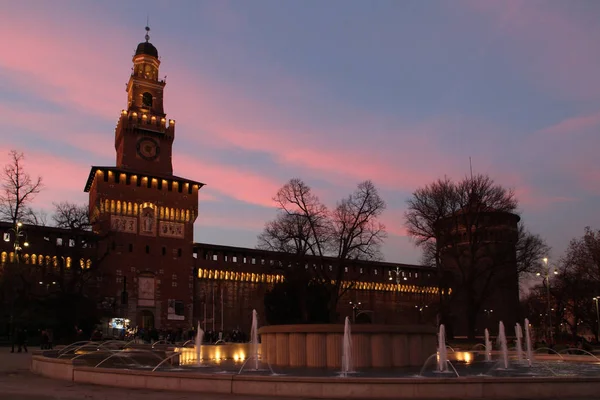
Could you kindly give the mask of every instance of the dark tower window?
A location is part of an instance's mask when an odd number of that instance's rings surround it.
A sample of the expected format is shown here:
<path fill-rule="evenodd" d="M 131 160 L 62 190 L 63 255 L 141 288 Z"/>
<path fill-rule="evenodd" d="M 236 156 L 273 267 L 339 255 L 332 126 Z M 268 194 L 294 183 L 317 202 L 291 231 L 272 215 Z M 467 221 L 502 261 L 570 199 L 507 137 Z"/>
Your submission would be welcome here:
<path fill-rule="evenodd" d="M 153 99 L 152 98 L 152 94 L 148 92 L 144 92 L 142 96 L 142 105 L 146 107 L 152 107 L 152 103 Z"/>
<path fill-rule="evenodd" d="M 162 255 L 165 256 L 166 254 L 166 247 L 162 247 Z"/>
<path fill-rule="evenodd" d="M 150 248 L 147 244 L 146 246 L 145 250 L 146 248 L 146 253 L 149 254 L 150 252 Z"/>

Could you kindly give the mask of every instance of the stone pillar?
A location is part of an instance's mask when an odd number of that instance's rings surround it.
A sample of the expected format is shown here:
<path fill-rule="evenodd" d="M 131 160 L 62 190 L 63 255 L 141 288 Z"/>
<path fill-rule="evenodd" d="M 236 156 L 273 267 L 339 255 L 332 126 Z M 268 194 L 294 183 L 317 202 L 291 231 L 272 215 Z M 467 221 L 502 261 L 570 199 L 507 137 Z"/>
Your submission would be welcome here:
<path fill-rule="evenodd" d="M 306 333 L 290 333 L 289 338 L 289 365 L 292 367 L 305 367 L 307 362 L 306 352 L 307 354 L 306 345 Z"/>
<path fill-rule="evenodd" d="M 343 335 L 335 333 L 328 333 L 327 336 L 327 368 L 340 368 L 341 366 L 342 351 Z"/>
<path fill-rule="evenodd" d="M 275 335 L 276 339 L 276 365 L 281 366 L 289 366 L 289 333 L 278 333 Z"/>
<path fill-rule="evenodd" d="M 352 335 L 352 352 L 354 368 L 360 368 L 371 367 L 371 351 L 370 334 L 366 333 L 358 333 Z"/>
<path fill-rule="evenodd" d="M 391 339 L 390 334 L 384 333 L 375 333 L 371 335 L 371 367 L 390 367 L 392 364 L 392 354 Z"/>
<path fill-rule="evenodd" d="M 409 360 L 408 335 L 404 334 L 395 334 L 392 339 L 392 365 L 395 367 L 405 367 L 410 365 Z"/>
<path fill-rule="evenodd" d="M 306 338 L 307 367 L 326 367 L 326 363 L 327 359 L 326 354 L 326 339 L 325 334 L 317 333 L 307 333 Z"/>

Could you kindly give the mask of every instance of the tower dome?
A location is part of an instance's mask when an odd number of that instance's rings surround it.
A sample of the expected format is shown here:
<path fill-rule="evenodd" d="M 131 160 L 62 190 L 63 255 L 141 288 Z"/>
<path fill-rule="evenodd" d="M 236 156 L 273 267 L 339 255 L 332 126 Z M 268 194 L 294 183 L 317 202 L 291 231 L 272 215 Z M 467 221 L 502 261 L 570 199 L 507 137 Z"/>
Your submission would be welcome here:
<path fill-rule="evenodd" d="M 144 54 L 158 58 L 158 52 L 155 46 L 153 45 L 149 42 L 143 42 L 138 44 L 135 54 L 136 55 Z"/>
<path fill-rule="evenodd" d="M 140 54 L 148 55 L 153 57 L 158 58 L 158 52 L 155 46 L 150 43 L 149 40 L 149 33 L 150 29 L 149 26 L 146 26 L 145 29 L 146 30 L 145 41 L 138 44 L 135 55 L 142 55 Z"/>

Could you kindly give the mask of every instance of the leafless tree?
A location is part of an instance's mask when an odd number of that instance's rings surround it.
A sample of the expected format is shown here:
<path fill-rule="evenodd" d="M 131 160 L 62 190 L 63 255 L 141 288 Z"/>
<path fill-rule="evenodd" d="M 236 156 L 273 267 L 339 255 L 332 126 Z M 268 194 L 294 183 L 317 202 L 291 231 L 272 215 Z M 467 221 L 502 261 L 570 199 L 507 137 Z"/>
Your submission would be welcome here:
<path fill-rule="evenodd" d="M 19 221 L 29 223 L 35 223 L 34 213 L 30 206 L 36 195 L 43 189 L 42 178 L 38 177 L 34 179 L 25 171 L 24 164 L 24 155 L 14 150 L 9 151 L 10 162 L 4 166 L 2 181 L 2 192 L 0 196 L 0 219 L 16 224 Z"/>
<path fill-rule="evenodd" d="M 296 255 L 297 265 L 304 265 L 306 256 L 310 256 L 320 264 L 315 270 L 318 279 L 329 288 L 330 296 L 328 308 L 331 320 L 335 320 L 335 315 L 339 299 L 348 288 L 343 286 L 345 270 L 349 263 L 356 260 L 376 260 L 382 258 L 380 247 L 386 236 L 385 226 L 379 221 L 379 217 L 386 207 L 374 184 L 369 180 L 359 183 L 355 191 L 337 203 L 333 210 L 329 210 L 301 179 L 292 179 L 279 190 L 273 199 L 279 209 L 274 221 L 267 222 L 264 231 L 258 236 L 258 248 Z"/>
<path fill-rule="evenodd" d="M 469 335 L 474 337 L 477 317 L 481 308 L 492 293 L 492 285 L 499 287 L 499 271 L 505 270 L 504 265 L 516 263 L 524 270 L 531 270 L 530 260 L 538 254 L 531 250 L 539 251 L 538 237 L 533 236 L 522 230 L 515 235 L 517 255 L 503 249 L 491 229 L 498 222 L 488 219 L 489 213 L 515 213 L 518 205 L 513 191 L 498 185 L 487 175 L 475 175 L 455 182 L 446 177 L 415 191 L 408 201 L 408 208 L 405 214 L 405 222 L 409 235 L 423 251 L 423 259 L 427 264 L 438 268 L 440 283 L 440 314 L 444 320 L 448 311 L 444 297 L 444 291 L 447 297 L 448 279 L 453 281 L 454 296 L 462 295 L 465 299 Z"/>
<path fill-rule="evenodd" d="M 53 203 L 55 208 L 55 212 L 52 217 L 57 227 L 62 228 L 70 229 L 74 231 L 91 230 L 92 223 L 90 222 L 88 206 L 84 205 L 79 205 L 66 201 L 58 203 Z"/>
<path fill-rule="evenodd" d="M 517 264 L 517 268 L 520 278 L 528 276 L 539 271 L 541 265 L 540 261 L 549 254 L 550 248 L 541 237 L 528 231 L 521 220 L 518 225 L 518 234 L 516 246 Z"/>
<path fill-rule="evenodd" d="M 576 337 L 582 325 L 594 332 L 597 339 L 599 334 L 598 330 L 597 315 L 593 298 L 599 295 L 600 279 L 600 231 L 586 227 L 582 237 L 572 239 L 564 255 L 560 261 L 560 273 L 554 278 L 551 287 L 551 299 L 555 312 L 567 310 L 562 320 L 559 315 L 553 315 L 555 323 L 554 329 L 556 333 L 561 321 L 569 326 L 572 334 Z"/>

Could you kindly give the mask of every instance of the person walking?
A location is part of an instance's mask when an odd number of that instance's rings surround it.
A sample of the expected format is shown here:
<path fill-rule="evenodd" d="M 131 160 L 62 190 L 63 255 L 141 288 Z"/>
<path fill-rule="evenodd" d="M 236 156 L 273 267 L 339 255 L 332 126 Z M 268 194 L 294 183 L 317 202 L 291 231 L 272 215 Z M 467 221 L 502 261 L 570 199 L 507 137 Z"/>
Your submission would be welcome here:
<path fill-rule="evenodd" d="M 21 353 L 23 349 L 26 354 L 28 352 L 27 343 L 27 332 L 25 329 L 19 328 L 17 332 L 16 339 L 17 339 L 18 351 L 16 352 Z"/>

